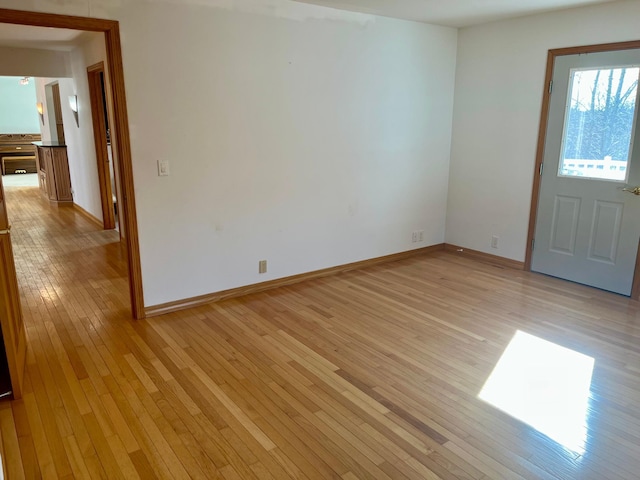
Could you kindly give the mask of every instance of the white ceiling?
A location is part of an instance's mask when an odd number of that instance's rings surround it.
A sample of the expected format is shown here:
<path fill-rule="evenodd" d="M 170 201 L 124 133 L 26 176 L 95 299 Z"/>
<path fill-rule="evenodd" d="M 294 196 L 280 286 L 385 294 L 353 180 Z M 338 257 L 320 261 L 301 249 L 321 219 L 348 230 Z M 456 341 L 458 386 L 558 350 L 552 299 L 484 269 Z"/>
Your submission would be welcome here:
<path fill-rule="evenodd" d="M 81 43 L 87 34 L 86 32 L 75 30 L 41 27 L 28 26 L 0 23 L 0 46 L 9 47 L 28 48 L 69 51 Z"/>
<path fill-rule="evenodd" d="M 463 27 L 508 18 L 586 5 L 611 2 L 617 0 L 294 0 L 304 3 L 309 3 L 347 10 L 455 27 Z"/>
<path fill-rule="evenodd" d="M 299 2 L 320 5 L 344 10 L 360 12 L 447 26 L 462 27 L 531 14 L 587 5 L 612 2 L 618 0 L 292 0 Z M 0 23 L 0 46 L 69 51 L 86 40 L 86 36 L 92 33 L 75 30 L 17 25 Z"/>

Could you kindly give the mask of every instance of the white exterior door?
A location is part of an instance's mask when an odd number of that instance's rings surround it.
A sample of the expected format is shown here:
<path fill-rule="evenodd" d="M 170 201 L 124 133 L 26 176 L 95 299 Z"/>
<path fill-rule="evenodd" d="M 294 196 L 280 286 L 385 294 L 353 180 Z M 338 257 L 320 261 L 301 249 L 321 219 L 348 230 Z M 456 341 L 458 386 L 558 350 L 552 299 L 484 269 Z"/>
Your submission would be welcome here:
<path fill-rule="evenodd" d="M 632 148 L 637 127 L 638 81 L 640 73 L 640 49 L 556 57 L 554 69 L 532 261 L 531 270 L 630 296 L 640 235 L 640 197 L 623 190 L 640 185 L 640 148 Z"/>

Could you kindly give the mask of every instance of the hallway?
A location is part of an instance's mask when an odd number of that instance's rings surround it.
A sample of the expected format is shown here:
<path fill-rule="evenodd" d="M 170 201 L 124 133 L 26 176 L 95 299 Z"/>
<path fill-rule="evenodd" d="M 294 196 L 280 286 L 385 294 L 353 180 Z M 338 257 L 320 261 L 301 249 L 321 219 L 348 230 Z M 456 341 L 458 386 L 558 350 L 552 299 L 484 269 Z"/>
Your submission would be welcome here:
<path fill-rule="evenodd" d="M 53 207 L 41 195 L 37 187 L 9 187 L 5 188 L 23 312 L 28 339 L 27 368 L 23 401 L 12 402 L 18 437 L 2 438 L 10 479 L 14 469 L 21 470 L 15 460 L 22 456 L 25 478 L 52 477 L 53 466 L 79 448 L 77 441 L 84 437 L 68 437 L 69 433 L 82 424 L 83 414 L 87 412 L 87 397 L 98 392 L 87 393 L 92 384 L 88 379 L 93 370 L 105 367 L 98 351 L 110 345 L 108 336 L 119 321 L 126 321 L 130 318 L 125 256 L 116 231 L 102 231 L 71 207 Z M 11 424 L 11 410 L 5 402 L 1 407 L 3 433 Z M 90 432 L 85 424 L 83 435 Z M 96 468 L 100 469 L 100 462 L 96 459 Z M 62 461 L 69 469 L 69 460 Z"/>
<path fill-rule="evenodd" d="M 38 188 L 24 188 L 6 187 L 6 191 L 9 217 L 12 225 L 12 238 L 25 318 L 40 318 L 46 321 L 65 314 L 77 316 L 78 320 L 86 318 L 97 319 L 116 312 L 125 318 L 129 317 L 129 301 L 126 276 L 126 258 L 116 231 L 102 231 L 71 207 L 54 207 L 40 193 Z"/>
<path fill-rule="evenodd" d="M 538 275 L 493 267 L 443 252 L 353 271 L 142 321 L 130 321 L 125 256 L 116 232 L 103 232 L 70 208 L 52 208 L 35 189 L 6 189 L 29 348 L 23 400 L 0 402 L 0 432 L 7 479 L 83 478 L 322 479 L 554 479 L 630 479 L 640 470 L 640 304 L 622 297 Z M 574 451 L 477 397 L 519 330 L 594 358 L 593 377 L 582 399 L 587 410 L 580 420 L 577 445 Z"/>

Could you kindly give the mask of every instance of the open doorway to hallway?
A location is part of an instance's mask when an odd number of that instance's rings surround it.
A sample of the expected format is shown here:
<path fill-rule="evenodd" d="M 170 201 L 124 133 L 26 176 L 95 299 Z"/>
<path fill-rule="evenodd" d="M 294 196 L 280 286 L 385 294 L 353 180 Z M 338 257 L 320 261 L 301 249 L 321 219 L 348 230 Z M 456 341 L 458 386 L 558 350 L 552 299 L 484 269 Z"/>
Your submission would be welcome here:
<path fill-rule="evenodd" d="M 62 105 L 60 93 L 60 85 L 58 81 L 55 81 L 45 85 L 45 97 L 49 120 L 50 135 L 49 136 L 51 139 L 65 145 L 65 136 L 64 121 L 62 113 Z"/>
<path fill-rule="evenodd" d="M 118 220 L 117 185 L 113 163 L 113 152 L 111 144 L 110 122 L 106 89 L 105 69 L 104 62 L 102 61 L 87 67 L 87 73 L 91 107 L 93 132 L 95 147 L 104 229 L 117 228 Z"/>
<path fill-rule="evenodd" d="M 98 53 L 109 71 L 107 97 L 113 117 L 111 128 L 115 142 L 114 157 L 119 164 L 115 178 L 122 183 L 121 231 L 125 231 L 124 242 L 115 241 L 126 268 L 125 283 L 129 283 L 129 305 L 133 318 L 143 318 L 144 312 L 128 127 L 118 23 L 113 21 L 0 9 L 0 28 L 2 32 L 0 48 L 4 60 L 0 66 L 0 75 L 7 74 L 6 69 L 24 69 L 17 74 L 55 80 L 42 82 L 37 109 L 42 124 L 41 143 L 37 145 L 36 166 L 41 194 L 33 187 L 16 187 L 20 190 L 29 190 L 31 194 L 17 202 L 16 213 L 25 205 L 36 205 L 42 201 L 49 218 L 60 217 L 57 226 L 63 224 L 62 218 L 73 213 L 74 219 L 79 212 L 92 221 L 91 204 L 86 202 L 88 210 L 80 205 L 78 200 L 89 197 L 90 188 L 83 189 L 83 181 L 71 185 L 73 167 L 69 168 L 68 144 L 82 148 L 88 136 L 81 129 L 92 128 L 86 70 L 88 58 Z M 27 338 L 21 305 L 17 271 L 12 244 L 11 221 L 17 227 L 25 214 L 9 213 L 0 181 L 0 301 L 0 319 L 14 398 L 21 398 L 25 371 Z M 94 244 L 66 239 L 62 232 L 45 227 L 47 234 L 41 241 L 39 235 L 27 237 L 36 242 L 31 249 L 53 269 L 61 271 L 46 253 L 49 246 L 72 247 L 71 251 L 56 249 L 65 265 L 81 259 L 84 254 L 94 252 Z M 78 281 L 94 262 L 85 260 L 76 272 L 67 272 L 67 277 L 49 283 L 50 290 L 58 294 L 62 290 L 67 301 L 64 315 L 74 319 L 85 318 L 68 300 L 76 298 L 83 286 Z M 44 56 L 36 47 L 51 40 L 51 35 L 69 36 L 58 43 L 57 47 L 63 47 L 81 36 L 101 39 L 103 48 L 94 48 L 96 42 L 89 41 L 87 48 L 73 50 L 77 55 L 68 54 L 69 49 L 58 48 Z M 13 148 L 34 147 L 33 138 L 23 135 L 8 134 L 1 139 L 20 140 Z M 46 84 L 59 84 L 59 102 L 46 105 Z M 88 164 L 76 164 L 75 175 L 79 178 L 88 178 L 90 169 Z M 47 128 L 48 119 L 45 109 L 62 115 L 52 117 L 57 129 Z M 36 268 L 36 276 L 49 279 L 46 267 Z M 63 119 L 64 144 L 60 142 L 58 119 Z M 61 289 L 65 279 L 71 279 L 71 289 Z M 105 303 L 106 312 L 112 312 L 114 301 Z M 93 288 L 102 283 L 99 278 L 88 283 Z M 44 288 L 37 292 L 43 300 L 48 290 Z M 117 312 L 116 317 L 129 316 L 126 310 Z M 74 121 L 65 121 L 70 109 Z M 59 317 L 60 311 L 56 308 L 51 320 Z M 19 48 L 24 41 L 29 41 L 29 48 Z M 77 208 L 57 208 L 64 205 L 77 205 Z M 37 336 L 29 335 L 29 342 L 38 340 Z M 14 229 L 14 233 L 18 238 L 23 232 Z M 10 192 L 7 198 L 11 203 L 14 197 Z M 88 143 L 93 147 L 93 134 Z M 32 313 L 33 302 L 27 306 Z M 82 75 L 74 75 L 80 68 Z M 69 111 L 65 106 L 68 97 Z M 80 97 L 88 100 L 78 102 Z M 67 230 L 74 231 L 71 225 Z"/>
<path fill-rule="evenodd" d="M 63 117 L 67 100 L 74 96 L 78 116 L 69 120 L 65 116 L 65 123 L 75 124 L 73 128 L 65 130 L 65 140 L 70 144 L 69 133 L 76 134 L 81 128 L 92 128 L 86 67 L 98 61 L 104 61 L 104 79 L 114 171 L 114 178 L 118 209 L 118 223 L 121 239 L 126 243 L 131 311 L 134 318 L 144 318 L 144 307 L 135 203 L 126 99 L 124 87 L 124 75 L 118 22 L 110 20 L 0 9 L 0 25 L 2 33 L 0 45 L 4 60 L 0 68 L 0 75 L 6 74 L 3 69 L 22 59 L 38 72 L 34 76 L 52 76 L 49 72 L 43 73 L 42 68 L 65 67 L 83 71 L 72 81 L 72 91 L 65 92 L 61 86 Z M 95 41 L 87 51 L 84 65 L 59 58 L 54 61 L 42 61 L 42 56 L 34 55 L 29 51 L 46 41 L 54 41 L 53 53 L 64 57 L 64 52 L 79 35 L 85 37 L 93 35 L 102 40 L 102 56 L 96 57 Z M 81 193 L 74 187 L 74 195 L 76 200 Z M 58 73 L 53 77 L 64 77 L 64 73 Z M 46 121 L 45 115 L 41 115 L 42 122 Z M 93 135 L 90 142 L 93 149 Z M 83 84 L 86 90 L 82 92 Z"/>
<path fill-rule="evenodd" d="M 109 302 L 98 307 L 114 317 L 128 317 L 126 268 L 114 271 L 114 264 L 126 264 L 126 255 L 117 232 L 103 233 L 102 226 L 89 212 L 92 189 L 97 190 L 98 181 L 95 169 L 91 170 L 85 144 L 92 148 L 91 123 L 80 129 L 80 122 L 70 121 L 70 104 L 61 100 L 65 91 L 83 91 L 82 86 L 75 82 L 73 68 L 68 72 L 60 72 L 43 66 L 41 74 L 56 75 L 49 77 L 23 76 L 39 73 L 27 62 L 19 60 L 2 68 L 15 68 L 17 77 L 4 77 L 0 85 L 0 97 L 6 101 L 0 109 L 0 147 L 2 154 L 3 207 L 6 224 L 1 227 L 9 252 L 3 252 L 2 261 L 8 261 L 12 257 L 12 268 L 3 273 L 15 274 L 16 281 L 13 285 L 16 327 L 36 329 L 48 321 L 57 328 L 62 313 L 70 318 L 90 320 L 63 299 L 75 298 L 88 285 L 104 285 L 107 279 L 120 288 L 111 290 Z M 0 398 L 10 395 L 20 396 L 21 386 L 11 384 L 14 376 L 10 371 L 8 359 L 18 357 L 7 346 L 14 343 L 5 323 L 9 317 L 1 314 L 2 326 L 0 337 Z M 79 62 L 84 58 L 87 42 L 103 42 L 95 33 L 73 50 L 64 53 Z M 56 314 L 44 307 L 53 298 L 57 299 Z M 47 50 L 37 48 L 41 61 L 46 60 Z M 34 344 L 34 337 L 27 332 L 26 343 Z M 31 49 L 21 49 L 24 56 Z M 80 265 L 73 263 L 84 257 Z M 26 379 L 30 378 L 27 368 Z"/>

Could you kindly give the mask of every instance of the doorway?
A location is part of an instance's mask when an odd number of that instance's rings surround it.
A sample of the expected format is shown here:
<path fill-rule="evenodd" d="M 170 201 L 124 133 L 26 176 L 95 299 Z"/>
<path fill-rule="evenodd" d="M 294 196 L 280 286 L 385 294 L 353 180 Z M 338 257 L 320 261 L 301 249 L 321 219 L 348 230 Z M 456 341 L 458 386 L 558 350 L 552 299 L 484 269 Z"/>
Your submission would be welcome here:
<path fill-rule="evenodd" d="M 114 154 L 118 159 L 118 173 L 121 189 L 121 207 L 119 211 L 119 222 L 126 246 L 131 310 L 133 318 L 144 318 L 144 307 L 137 223 L 129 131 L 119 26 L 117 21 L 84 17 L 70 16 L 4 9 L 0 9 L 0 23 L 98 32 L 103 32 L 106 50 L 106 69 L 108 76 L 110 92 L 107 96 L 111 103 L 110 107 L 113 114 L 113 121 L 110 126 Z"/>
<path fill-rule="evenodd" d="M 50 132 L 50 138 L 61 144 L 65 145 L 65 140 L 64 125 L 62 113 L 62 108 L 60 92 L 60 87 L 58 81 L 45 86 L 45 93 L 47 105 L 53 105 L 54 109 L 48 109 Z"/>
<path fill-rule="evenodd" d="M 639 294 L 636 265 L 640 235 L 640 198 L 626 192 L 640 183 L 640 149 L 632 149 L 637 128 L 638 82 L 640 75 L 640 41 L 549 51 L 547 82 L 540 128 L 526 264 L 527 269 L 636 298 Z"/>
<path fill-rule="evenodd" d="M 115 173 L 113 166 L 111 144 L 111 137 L 110 133 L 105 81 L 104 63 L 100 62 L 87 68 L 91 108 L 94 140 L 96 153 L 98 175 L 103 217 L 103 228 L 107 230 L 116 228 L 118 213 L 118 206 L 116 190 Z"/>

